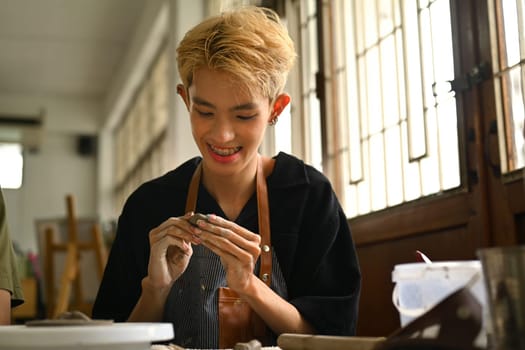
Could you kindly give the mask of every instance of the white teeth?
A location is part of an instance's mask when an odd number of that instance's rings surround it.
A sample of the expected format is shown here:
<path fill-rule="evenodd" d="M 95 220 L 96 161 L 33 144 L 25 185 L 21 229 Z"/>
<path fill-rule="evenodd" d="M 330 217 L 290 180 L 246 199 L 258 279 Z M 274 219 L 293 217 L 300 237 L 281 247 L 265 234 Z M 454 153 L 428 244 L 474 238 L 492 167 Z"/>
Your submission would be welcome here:
<path fill-rule="evenodd" d="M 240 147 L 230 148 L 217 148 L 213 146 L 209 145 L 213 152 L 214 152 L 222 156 L 228 156 L 233 154 L 239 151 L 240 149 Z"/>

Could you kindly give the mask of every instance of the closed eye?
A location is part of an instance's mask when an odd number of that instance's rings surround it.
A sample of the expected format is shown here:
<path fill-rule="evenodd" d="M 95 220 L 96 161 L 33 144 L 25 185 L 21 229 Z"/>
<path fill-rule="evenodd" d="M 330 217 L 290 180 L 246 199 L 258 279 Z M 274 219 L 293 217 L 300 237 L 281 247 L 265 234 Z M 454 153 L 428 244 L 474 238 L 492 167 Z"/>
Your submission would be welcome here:
<path fill-rule="evenodd" d="M 206 117 L 212 116 L 214 114 L 211 112 L 206 112 L 198 110 L 197 109 L 197 113 L 201 116 Z"/>
<path fill-rule="evenodd" d="M 250 120 L 256 117 L 258 115 L 256 114 L 248 116 L 244 116 L 240 115 L 236 117 L 239 119 L 244 120 Z"/>

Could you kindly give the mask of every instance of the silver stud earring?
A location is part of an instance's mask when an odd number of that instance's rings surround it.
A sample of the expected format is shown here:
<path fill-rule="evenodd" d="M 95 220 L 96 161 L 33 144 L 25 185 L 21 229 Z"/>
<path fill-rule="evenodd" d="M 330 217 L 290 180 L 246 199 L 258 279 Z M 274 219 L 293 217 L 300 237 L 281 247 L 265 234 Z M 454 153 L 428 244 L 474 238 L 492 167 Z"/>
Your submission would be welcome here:
<path fill-rule="evenodd" d="M 269 125 L 272 126 L 273 126 L 277 123 L 278 119 L 277 115 L 276 117 L 274 117 L 269 121 Z"/>

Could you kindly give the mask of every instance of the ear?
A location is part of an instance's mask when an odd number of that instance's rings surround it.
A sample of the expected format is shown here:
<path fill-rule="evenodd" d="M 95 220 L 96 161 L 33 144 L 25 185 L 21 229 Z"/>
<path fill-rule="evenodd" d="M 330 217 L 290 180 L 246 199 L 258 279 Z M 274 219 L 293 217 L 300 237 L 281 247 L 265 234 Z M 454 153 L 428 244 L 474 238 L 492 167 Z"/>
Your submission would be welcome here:
<path fill-rule="evenodd" d="M 270 118 L 270 119 L 274 119 L 278 117 L 291 101 L 291 97 L 287 94 L 285 93 L 281 93 L 283 94 L 278 95 L 274 101 L 272 108 L 272 112 Z"/>
<path fill-rule="evenodd" d="M 183 84 L 178 84 L 177 87 L 177 93 L 183 100 L 188 110 L 189 110 L 189 95 L 188 91 Z"/>

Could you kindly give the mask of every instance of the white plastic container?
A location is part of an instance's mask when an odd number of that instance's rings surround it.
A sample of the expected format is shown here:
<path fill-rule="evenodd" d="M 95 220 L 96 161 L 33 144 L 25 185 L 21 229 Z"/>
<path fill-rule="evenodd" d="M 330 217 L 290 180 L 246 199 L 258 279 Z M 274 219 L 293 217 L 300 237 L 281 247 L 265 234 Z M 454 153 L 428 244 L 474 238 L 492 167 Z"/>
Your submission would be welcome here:
<path fill-rule="evenodd" d="M 434 262 L 432 264 L 422 263 L 411 263 L 395 265 L 392 275 L 392 280 L 395 284 L 392 297 L 394 305 L 399 312 L 400 316 L 401 326 L 404 326 L 427 311 L 439 302 L 452 293 L 472 282 L 471 291 L 482 305 L 485 313 L 486 298 L 483 281 L 481 265 L 480 261 L 476 260 L 471 260 L 467 261 L 456 261 Z"/>

